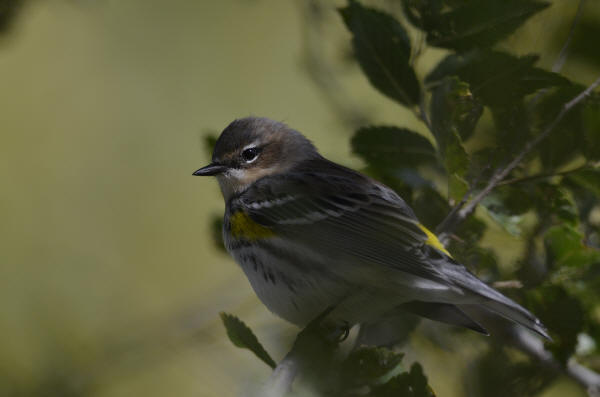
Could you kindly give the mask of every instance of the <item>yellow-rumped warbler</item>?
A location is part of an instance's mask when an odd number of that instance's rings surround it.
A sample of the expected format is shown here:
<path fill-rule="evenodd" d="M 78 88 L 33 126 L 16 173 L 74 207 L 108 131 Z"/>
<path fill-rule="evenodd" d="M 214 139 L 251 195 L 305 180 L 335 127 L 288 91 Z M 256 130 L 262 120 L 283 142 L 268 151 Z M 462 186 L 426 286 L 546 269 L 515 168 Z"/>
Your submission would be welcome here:
<path fill-rule="evenodd" d="M 226 204 L 223 232 L 226 248 L 242 268 L 259 298 L 272 312 L 302 327 L 329 307 L 335 308 L 328 316 L 331 320 L 349 325 L 374 321 L 396 310 L 406 310 L 431 319 L 467 327 L 482 333 L 488 332 L 469 315 L 475 309 L 496 314 L 522 325 L 548 338 L 548 334 L 539 320 L 524 308 L 479 280 L 462 265 L 456 262 L 431 231 L 420 224 L 410 207 L 390 188 L 362 174 L 332 162 L 321 156 L 311 142 L 298 132 L 281 123 L 265 118 L 250 117 L 233 121 L 222 133 L 216 142 L 211 163 L 195 172 L 198 176 L 213 175 L 217 177 Z"/>

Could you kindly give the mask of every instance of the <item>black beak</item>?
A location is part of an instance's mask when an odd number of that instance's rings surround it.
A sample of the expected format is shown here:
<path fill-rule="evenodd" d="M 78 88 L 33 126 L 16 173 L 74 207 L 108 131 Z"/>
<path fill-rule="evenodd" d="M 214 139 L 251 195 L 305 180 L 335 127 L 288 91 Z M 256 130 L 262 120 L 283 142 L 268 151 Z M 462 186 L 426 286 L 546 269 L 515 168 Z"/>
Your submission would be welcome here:
<path fill-rule="evenodd" d="M 208 165 L 197 170 L 192 174 L 195 176 L 213 176 L 221 173 L 227 170 L 227 166 L 216 163 L 212 163 Z"/>

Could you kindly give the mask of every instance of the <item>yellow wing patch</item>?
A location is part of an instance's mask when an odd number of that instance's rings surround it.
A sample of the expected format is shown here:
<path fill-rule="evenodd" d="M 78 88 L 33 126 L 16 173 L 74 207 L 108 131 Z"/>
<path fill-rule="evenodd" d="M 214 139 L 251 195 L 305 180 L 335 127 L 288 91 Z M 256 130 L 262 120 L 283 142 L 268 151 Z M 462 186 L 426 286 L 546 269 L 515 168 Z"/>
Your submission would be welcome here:
<path fill-rule="evenodd" d="M 247 240 L 254 241 L 275 236 L 272 230 L 259 224 L 252 220 L 248 214 L 242 211 L 238 211 L 231 215 L 229 221 L 231 228 L 231 235 L 235 238 L 242 238 Z"/>
<path fill-rule="evenodd" d="M 452 255 L 447 251 L 443 245 L 439 240 L 436 235 L 426 228 L 426 227 L 419 223 L 418 226 L 427 236 L 427 240 L 425 242 L 426 244 L 431 246 L 444 253 L 450 257 L 452 258 Z"/>

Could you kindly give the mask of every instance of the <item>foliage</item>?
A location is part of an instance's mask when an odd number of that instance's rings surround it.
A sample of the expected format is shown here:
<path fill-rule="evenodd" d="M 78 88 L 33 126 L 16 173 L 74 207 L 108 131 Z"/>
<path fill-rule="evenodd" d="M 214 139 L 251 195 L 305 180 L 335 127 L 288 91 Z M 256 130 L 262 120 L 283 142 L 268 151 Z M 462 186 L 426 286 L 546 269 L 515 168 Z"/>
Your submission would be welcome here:
<path fill-rule="evenodd" d="M 361 346 L 346 354 L 342 353 L 338 347 L 344 330 L 332 329 L 321 322 L 325 316 L 321 315 L 298 334 L 292 350 L 289 355 L 299 356 L 303 364 L 304 376 L 309 378 L 313 388 L 324 395 L 339 396 L 348 396 L 359 395 L 367 397 L 405 396 L 410 397 L 435 397 L 419 364 L 414 362 L 409 369 L 405 369 L 402 364 L 403 354 L 384 347 Z M 268 354 L 258 342 L 251 330 L 240 320 L 234 316 L 222 313 L 221 318 L 234 345 L 248 349 L 268 364 L 274 364 Z M 251 343 L 245 343 L 240 341 L 251 341 Z"/>
<path fill-rule="evenodd" d="M 593 92 L 557 120 L 565 105 L 587 88 L 561 74 L 538 66 L 539 54 L 511 54 L 498 45 L 532 16 L 550 7 L 548 2 L 533 0 L 402 0 L 404 19 L 353 0 L 338 11 L 351 36 L 355 59 L 369 82 L 382 94 L 416 114 L 435 141 L 402 126 L 375 124 L 358 128 L 351 140 L 353 152 L 366 162 L 364 171 L 395 189 L 412 206 L 423 223 L 432 229 L 441 224 L 456 204 L 470 201 L 493 180 L 493 186 L 476 202 L 485 210 L 458 221 L 449 246 L 455 258 L 490 283 L 504 277 L 523 287 L 509 292 L 545 322 L 554 340 L 545 344 L 556 360 L 563 364 L 577 355 L 577 343 L 582 334 L 592 339 L 596 347 L 600 345 L 599 299 L 600 269 L 600 228 L 598 219 L 600 186 L 600 96 Z M 362 346 L 326 365 L 330 395 L 351 395 L 360 388 L 368 396 L 433 396 L 418 362 L 408 369 L 401 366 L 402 354 L 389 349 Z M 478 359 L 475 370 L 466 375 L 470 395 L 499 395 L 528 396 L 542 391 L 555 380 L 552 370 L 511 354 L 503 344 L 494 346 Z M 484 246 L 481 239 L 493 223 L 509 235 L 523 239 L 525 248 L 519 259 L 505 267 L 498 258 L 504 248 Z M 430 70 L 420 74 L 414 68 L 415 60 L 420 54 L 410 33 L 415 31 L 431 46 L 447 49 L 447 55 Z M 507 168 L 512 160 L 523 154 L 517 165 Z M 504 170 L 508 170 L 498 181 L 490 179 Z"/>
<path fill-rule="evenodd" d="M 260 359 L 272 368 L 275 368 L 276 364 L 260 343 L 249 327 L 235 316 L 225 313 L 221 313 L 220 316 L 225 327 L 229 338 L 234 345 L 241 348 L 245 348 L 251 351 Z"/>

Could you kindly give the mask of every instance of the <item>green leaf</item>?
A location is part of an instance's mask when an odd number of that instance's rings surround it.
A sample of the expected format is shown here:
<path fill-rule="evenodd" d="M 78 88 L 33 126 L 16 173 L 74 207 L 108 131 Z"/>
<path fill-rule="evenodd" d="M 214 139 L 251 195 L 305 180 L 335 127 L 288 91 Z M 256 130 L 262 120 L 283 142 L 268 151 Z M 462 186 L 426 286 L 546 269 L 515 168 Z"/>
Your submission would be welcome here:
<path fill-rule="evenodd" d="M 600 161 L 600 101 L 587 101 L 582 110 L 582 124 L 584 145 L 583 152 L 587 159 L 593 161 Z"/>
<path fill-rule="evenodd" d="M 451 209 L 446 199 L 436 190 L 432 188 L 426 188 L 419 191 L 419 192 L 414 201 L 412 207 L 421 223 L 431 230 L 435 230 L 436 226 L 444 219 Z"/>
<path fill-rule="evenodd" d="M 438 23 L 444 4 L 444 0 L 403 0 L 402 3 L 404 13 L 411 24 L 418 28 L 426 31 L 434 28 Z"/>
<path fill-rule="evenodd" d="M 403 168 L 413 168 L 422 164 L 436 162 L 435 151 L 431 143 L 426 138 L 419 134 L 407 129 L 388 126 L 361 127 L 354 135 L 351 142 L 353 152 L 361 157 L 373 168 L 385 170 Z"/>
<path fill-rule="evenodd" d="M 584 110 L 587 106 L 585 101 L 569 111 L 550 133 L 539 145 L 539 151 L 543 166 L 547 169 L 554 169 L 566 164 L 584 152 L 589 152 L 590 157 L 595 158 L 594 153 L 596 149 L 598 129 L 590 134 L 584 123 Z M 534 109 L 536 130 L 542 131 L 551 124 L 564 105 L 586 88 L 580 85 L 573 85 L 556 89 L 549 92 L 542 98 Z M 586 117 L 593 123 L 593 115 L 588 113 Z M 590 124 L 588 127 L 595 128 L 599 127 Z M 585 140 L 589 140 L 589 149 L 588 144 Z"/>
<path fill-rule="evenodd" d="M 521 216 L 512 214 L 505 206 L 499 196 L 492 193 L 485 198 L 481 203 L 483 207 L 494 221 L 504 228 L 508 233 L 514 236 L 520 236 L 522 231 L 520 226 L 522 218 Z"/>
<path fill-rule="evenodd" d="M 448 182 L 448 196 L 456 203 L 460 202 L 465 195 L 468 191 L 469 187 L 468 183 L 466 180 L 456 173 L 454 173 L 449 175 Z"/>
<path fill-rule="evenodd" d="M 589 191 L 593 193 L 598 196 L 600 196 L 600 169 L 595 169 L 583 170 L 572 173 L 567 176 L 568 180 Z"/>
<path fill-rule="evenodd" d="M 470 138 L 474 130 L 477 123 L 483 112 L 483 106 L 472 94 L 468 84 L 455 77 L 447 77 L 439 85 L 435 86 L 432 93 L 431 110 L 431 115 L 434 133 L 438 142 L 444 141 L 444 136 L 456 131 L 462 140 L 466 140 Z"/>
<path fill-rule="evenodd" d="M 423 372 L 421 365 L 417 363 L 413 363 L 409 372 L 405 372 L 392 378 L 388 382 L 373 388 L 371 395 L 373 397 L 394 397 L 398 396 L 407 397 L 435 397 L 435 394 L 429 385 L 426 377 Z"/>
<path fill-rule="evenodd" d="M 473 97 L 467 84 L 458 80 L 457 78 L 450 77 L 445 79 L 433 89 L 431 104 L 431 115 L 433 131 L 437 141 L 439 154 L 443 161 L 449 176 L 449 196 L 456 201 L 460 200 L 467 191 L 469 186 L 464 178 L 469 166 L 469 157 L 462 144 L 462 140 L 470 137 L 478 120 L 482 114 L 483 108 Z"/>
<path fill-rule="evenodd" d="M 397 353 L 385 347 L 369 347 L 363 346 L 351 352 L 342 364 L 342 378 L 344 383 L 358 386 L 375 384 L 380 382 L 383 377 L 395 369 L 401 363 L 404 353 Z"/>
<path fill-rule="evenodd" d="M 265 350 L 249 327 L 235 316 L 222 312 L 219 314 L 226 329 L 228 337 L 236 347 L 248 349 L 254 353 L 261 360 L 272 368 L 276 368 L 276 363 Z"/>
<path fill-rule="evenodd" d="M 429 45 L 460 51 L 464 51 L 474 48 L 480 48 L 489 47 L 508 36 L 534 14 L 548 7 L 551 3 L 526 0 L 471 0 L 440 14 L 433 22 L 431 16 L 424 26 L 427 31 L 427 41 Z"/>
<path fill-rule="evenodd" d="M 600 260 L 600 250 L 593 247 L 589 247 L 584 244 L 584 236 L 576 227 L 569 225 L 561 225 L 550 228 L 546 233 L 544 240 L 548 262 L 553 269 L 559 269 L 564 266 L 571 267 L 578 267 L 585 266 Z"/>
<path fill-rule="evenodd" d="M 563 286 L 557 285 L 547 285 L 532 291 L 528 292 L 527 300 L 529 308 L 536 314 L 547 327 L 553 339 L 553 342 L 547 342 L 549 348 L 553 353 L 556 359 L 565 364 L 573 354 L 577 343 L 577 337 L 579 333 L 583 331 L 585 324 L 585 314 L 584 309 L 580 301 L 574 296 L 569 293 Z"/>
<path fill-rule="evenodd" d="M 496 344 L 488 351 L 471 361 L 467 371 L 464 371 L 465 381 L 468 396 L 503 397 L 529 397 L 538 395 L 556 379 L 556 373 L 551 369 L 546 368 L 533 361 L 519 361 Z"/>
<path fill-rule="evenodd" d="M 481 101 L 483 105 L 505 107 L 510 106 L 525 96 L 543 88 L 566 85 L 571 84 L 567 79 L 558 74 L 532 66 L 539 60 L 537 55 L 529 55 L 518 57 L 502 52 L 487 49 L 472 51 L 463 55 L 450 55 L 440 62 L 427 77 L 425 82 L 429 85 L 438 84 L 447 76 L 458 76 L 460 80 L 468 83 L 472 94 Z"/>
<path fill-rule="evenodd" d="M 419 103 L 420 97 L 420 86 L 414 71 L 409 62 L 411 54 L 411 47 L 409 38 L 405 29 L 393 16 L 371 8 L 364 7 L 355 0 L 350 0 L 348 6 L 339 10 L 346 25 L 353 35 L 352 41 L 355 55 L 363 71 L 373 86 L 385 95 L 405 106 L 413 106 Z"/>
<path fill-rule="evenodd" d="M 475 243 L 459 242 L 452 242 L 449 249 L 455 259 L 476 275 L 480 279 L 487 282 L 491 282 L 500 278 L 500 273 L 498 263 L 498 259 L 493 249 L 481 247 Z"/>

